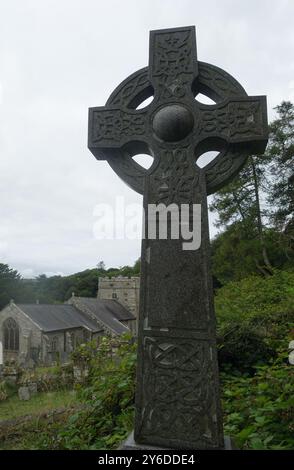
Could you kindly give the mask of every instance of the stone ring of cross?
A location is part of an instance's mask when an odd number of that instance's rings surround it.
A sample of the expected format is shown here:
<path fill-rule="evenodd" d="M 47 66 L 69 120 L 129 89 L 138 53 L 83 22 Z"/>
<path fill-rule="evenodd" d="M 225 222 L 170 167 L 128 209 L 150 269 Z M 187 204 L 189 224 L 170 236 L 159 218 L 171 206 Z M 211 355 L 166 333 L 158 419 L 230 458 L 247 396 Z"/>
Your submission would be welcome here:
<path fill-rule="evenodd" d="M 248 155 L 262 153 L 265 148 L 268 133 L 267 126 L 266 97 L 262 96 L 248 96 L 242 86 L 231 76 L 220 68 L 197 60 L 195 26 L 150 31 L 150 43 L 149 66 L 134 73 L 121 83 L 110 96 L 105 106 L 89 108 L 89 132 L 88 147 L 98 160 L 106 160 L 117 174 L 131 187 L 143 195 L 146 177 L 154 172 L 167 153 L 180 155 L 179 150 L 183 149 L 196 173 L 204 173 L 207 194 L 211 194 L 229 182 L 244 164 Z M 132 157 L 141 153 L 149 154 L 154 158 L 152 166 L 147 170 L 135 162 Z M 217 157 L 201 169 L 196 163 L 198 158 L 205 152 L 218 151 Z M 214 101 L 213 105 L 203 104 L 196 100 L 199 93 L 206 95 Z M 153 96 L 153 100 L 144 108 L 138 108 L 141 103 Z"/>

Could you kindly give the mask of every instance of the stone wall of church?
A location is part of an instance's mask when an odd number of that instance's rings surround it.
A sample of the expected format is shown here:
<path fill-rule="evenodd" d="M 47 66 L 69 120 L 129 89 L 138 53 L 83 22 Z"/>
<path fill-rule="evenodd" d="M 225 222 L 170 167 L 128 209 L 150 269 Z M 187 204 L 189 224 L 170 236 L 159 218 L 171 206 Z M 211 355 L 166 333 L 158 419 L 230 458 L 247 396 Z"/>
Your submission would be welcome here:
<path fill-rule="evenodd" d="M 82 328 L 69 329 L 71 330 L 43 333 L 42 336 L 42 353 L 43 363 L 47 365 L 58 362 L 63 363 L 70 361 L 70 353 L 76 349 L 79 345 L 85 342 L 90 340 L 90 333 L 86 329 Z"/>
<path fill-rule="evenodd" d="M 21 365 L 27 366 L 30 362 L 36 364 L 44 364 L 48 365 L 58 362 L 63 363 L 68 361 L 71 352 L 79 345 L 89 340 L 91 336 L 87 329 L 81 328 L 72 329 L 65 331 L 60 331 L 56 332 L 44 333 L 33 322 L 28 316 L 13 303 L 11 303 L 0 312 L 0 341 L 3 346 L 3 360 L 4 364 L 13 360 L 17 361 Z M 19 330 L 19 351 L 6 351 L 5 347 L 3 325 L 5 320 L 12 318 L 17 323 Z"/>
<path fill-rule="evenodd" d="M 39 358 L 41 353 L 41 338 L 42 334 L 39 328 L 12 302 L 1 311 L 0 320 L 0 337 L 3 347 L 3 357 L 4 363 L 11 360 L 16 360 L 20 363 L 25 363 L 30 359 Z M 3 323 L 9 318 L 13 318 L 16 322 L 19 328 L 19 352 L 5 351 Z"/>

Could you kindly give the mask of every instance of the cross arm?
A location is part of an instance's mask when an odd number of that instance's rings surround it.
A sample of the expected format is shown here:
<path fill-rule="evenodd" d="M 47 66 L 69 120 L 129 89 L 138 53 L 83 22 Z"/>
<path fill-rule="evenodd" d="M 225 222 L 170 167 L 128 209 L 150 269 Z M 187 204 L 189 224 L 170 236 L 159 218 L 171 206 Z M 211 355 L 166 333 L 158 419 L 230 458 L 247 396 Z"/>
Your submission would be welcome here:
<path fill-rule="evenodd" d="M 229 144 L 235 145 L 238 144 L 246 144 L 252 153 L 262 153 L 265 149 L 268 136 L 268 132 L 266 100 L 266 96 L 254 96 L 227 100 L 225 102 L 212 106 L 207 109 L 207 106 L 200 106 L 200 116 L 198 133 L 201 140 L 209 139 L 210 137 L 223 139 Z"/>
<path fill-rule="evenodd" d="M 155 97 L 162 99 L 170 99 L 171 97 L 182 98 L 187 94 L 187 90 L 191 91 L 192 84 L 198 73 L 195 27 L 186 27 L 150 31 L 150 37 L 149 66 L 149 78 L 155 91 Z"/>
<path fill-rule="evenodd" d="M 147 119 L 147 113 L 143 110 L 124 110 L 120 108 L 105 106 L 107 107 L 95 107 L 89 109 L 88 147 L 97 159 L 105 159 L 106 157 L 102 150 L 119 149 L 125 145 L 133 142 L 145 140 L 143 135 L 146 133 Z"/>

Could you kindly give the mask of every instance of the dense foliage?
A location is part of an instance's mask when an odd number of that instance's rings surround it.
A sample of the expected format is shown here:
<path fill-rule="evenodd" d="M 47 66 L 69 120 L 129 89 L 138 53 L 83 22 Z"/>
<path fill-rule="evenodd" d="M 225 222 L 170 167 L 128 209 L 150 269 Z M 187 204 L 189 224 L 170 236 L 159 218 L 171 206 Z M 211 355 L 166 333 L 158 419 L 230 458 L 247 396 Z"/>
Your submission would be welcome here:
<path fill-rule="evenodd" d="M 0 310 L 7 304 L 8 304 L 11 299 L 14 298 L 16 291 L 19 292 L 20 288 L 20 279 L 21 277 L 18 272 L 10 268 L 8 265 L 0 263 Z"/>
<path fill-rule="evenodd" d="M 133 424 L 135 380 L 136 346 L 131 337 L 125 336 L 119 340 L 104 338 L 98 350 L 94 342 L 83 345 L 75 352 L 74 361 L 81 363 L 86 362 L 90 367 L 90 382 L 87 388 L 80 387 L 80 399 L 85 404 L 84 408 L 71 416 L 63 428 L 58 427 L 50 433 L 43 433 L 39 443 L 40 448 L 61 449 L 101 449 L 116 448 L 127 435 Z"/>
<path fill-rule="evenodd" d="M 224 427 L 226 434 L 232 436 L 238 448 L 262 450 L 267 449 L 278 450 L 294 448 L 294 367 L 287 364 L 286 354 L 282 353 L 272 365 L 261 365 L 256 368 L 256 374 L 252 377 L 242 375 L 222 374 L 221 379 L 223 390 Z M 283 343 L 285 349 L 287 344 Z"/>
<path fill-rule="evenodd" d="M 219 360 L 222 368 L 229 364 L 240 371 L 251 371 L 254 366 L 259 363 L 265 363 L 271 358 L 276 358 L 280 345 L 285 342 L 285 338 L 291 334 L 294 324 L 294 272 L 276 271 L 271 277 L 265 278 L 257 276 L 251 276 L 238 282 L 234 281 L 229 283 L 217 291 L 215 302 L 218 324 L 218 336 Z"/>

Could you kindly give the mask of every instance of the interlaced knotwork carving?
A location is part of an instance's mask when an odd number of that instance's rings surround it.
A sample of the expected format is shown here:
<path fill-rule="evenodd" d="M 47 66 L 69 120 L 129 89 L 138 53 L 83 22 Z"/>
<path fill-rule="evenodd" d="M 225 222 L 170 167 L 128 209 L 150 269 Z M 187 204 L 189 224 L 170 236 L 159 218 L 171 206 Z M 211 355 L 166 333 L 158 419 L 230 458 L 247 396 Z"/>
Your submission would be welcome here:
<path fill-rule="evenodd" d="M 248 96 L 243 88 L 233 77 L 223 70 L 213 65 L 198 61 L 199 68 L 198 87 L 198 91 L 206 93 L 213 99 L 217 102 L 219 102 L 228 98 L 233 98 L 243 96 Z"/>
<path fill-rule="evenodd" d="M 199 175 L 195 169 L 190 167 L 193 166 L 190 156 L 192 150 L 188 148 L 179 148 L 175 150 L 163 150 L 159 165 L 151 177 L 156 181 L 157 193 L 156 203 L 163 203 L 167 206 L 173 203 L 183 204 L 188 203 L 192 200 L 195 189 Z"/>
<path fill-rule="evenodd" d="M 144 340 L 146 374 L 144 376 L 144 382 L 145 406 L 142 418 L 142 435 L 152 434 L 152 439 L 159 439 L 163 436 L 169 439 L 174 439 L 174 428 L 177 428 L 178 437 L 189 434 L 194 445 L 214 444 L 216 439 L 212 417 L 214 397 L 209 382 L 212 378 L 212 365 L 208 351 L 209 347 L 206 342 L 198 342 L 191 340 L 180 340 L 173 338 L 155 338 L 146 336 Z"/>
<path fill-rule="evenodd" d="M 263 135 L 263 129 L 262 116 L 260 108 L 260 102 L 257 100 L 250 102 L 236 101 L 225 104 L 213 110 L 206 110 L 201 113 L 201 120 L 199 124 L 199 133 L 206 135 L 217 135 L 230 142 L 239 141 L 239 139 L 247 136 L 252 139 L 255 136 Z"/>
<path fill-rule="evenodd" d="M 131 114 L 118 109 L 105 109 L 94 111 L 93 115 L 92 138 L 93 144 L 100 144 L 106 146 L 108 141 L 113 145 L 121 143 L 125 138 L 144 135 L 146 123 L 145 116 L 142 114 Z"/>
<path fill-rule="evenodd" d="M 152 95 L 152 89 L 147 70 L 146 67 L 132 75 L 118 87 L 110 97 L 108 101 L 111 105 L 119 107 L 125 107 L 132 108 L 132 105 L 140 104 L 140 99 L 136 99 L 141 93 L 144 99 Z"/>
<path fill-rule="evenodd" d="M 214 135 L 236 144 L 242 139 L 246 141 L 256 137 L 262 137 L 265 131 L 263 106 L 258 98 L 246 100 L 246 93 L 239 83 L 227 73 L 217 67 L 198 61 L 199 74 L 197 80 L 197 88 L 220 103 L 214 106 L 197 105 L 195 128 L 195 146 L 203 139 L 207 140 L 207 150 L 215 150 L 209 139 Z M 134 115 L 120 114 L 115 109 L 114 115 L 106 114 L 106 119 L 95 116 L 95 107 L 93 113 L 98 125 L 93 125 L 93 144 L 103 146 L 103 141 L 111 148 L 111 135 L 113 139 L 113 144 L 117 146 L 133 138 L 141 139 L 146 143 L 150 137 L 148 129 L 150 121 L 145 113 L 140 112 L 132 128 L 132 120 Z M 207 194 L 211 194 L 229 181 L 243 164 L 247 157 L 249 148 L 236 151 L 227 147 L 213 162 L 200 170 L 206 174 L 207 182 Z M 142 96 L 144 99 L 149 96 L 152 89 L 147 67 L 132 75 L 121 84 L 112 94 L 108 101 L 107 106 L 117 105 L 123 109 L 131 108 L 140 101 L 138 97 Z M 101 148 L 100 157 L 107 158 L 114 171 L 134 189 L 142 194 L 144 189 L 144 178 L 154 170 L 154 166 L 148 170 L 143 169 L 138 175 L 138 168 L 134 168 L 133 162 L 127 162 L 124 156 L 127 150 L 121 152 L 122 165 L 119 157 L 113 158 L 109 157 L 110 154 Z M 181 89 L 186 86 L 186 80 L 191 83 L 192 75 L 186 74 L 181 84 Z M 152 115 L 153 106 L 157 106 L 158 100 L 154 100 L 148 107 L 150 110 L 148 116 Z M 188 146 L 193 155 L 193 142 Z M 182 72 L 180 67 L 177 72 L 180 76 Z M 173 79 L 178 80 L 178 76 L 172 75 Z M 148 145 L 152 149 L 152 139 Z M 186 42 L 189 36 L 185 33 Z M 175 151 L 178 147 L 175 143 L 174 147 Z M 118 115 L 118 121 L 113 120 Z M 113 126 L 115 121 L 119 126 Z M 158 149 L 158 143 L 153 147 Z M 227 171 L 222 171 L 225 166 Z M 182 38 L 182 44 L 186 43 Z M 242 98 L 236 100 L 236 96 Z M 235 155 L 239 156 L 235 160 Z"/>
<path fill-rule="evenodd" d="M 192 28 L 180 28 L 176 31 L 155 32 L 151 33 L 151 46 L 152 54 L 150 58 L 150 77 L 158 94 L 161 99 L 168 99 L 172 97 L 181 98 L 185 95 L 188 86 L 191 85 L 193 78 L 197 73 L 197 64 L 195 60 L 196 55 L 195 38 L 194 32 Z"/>

